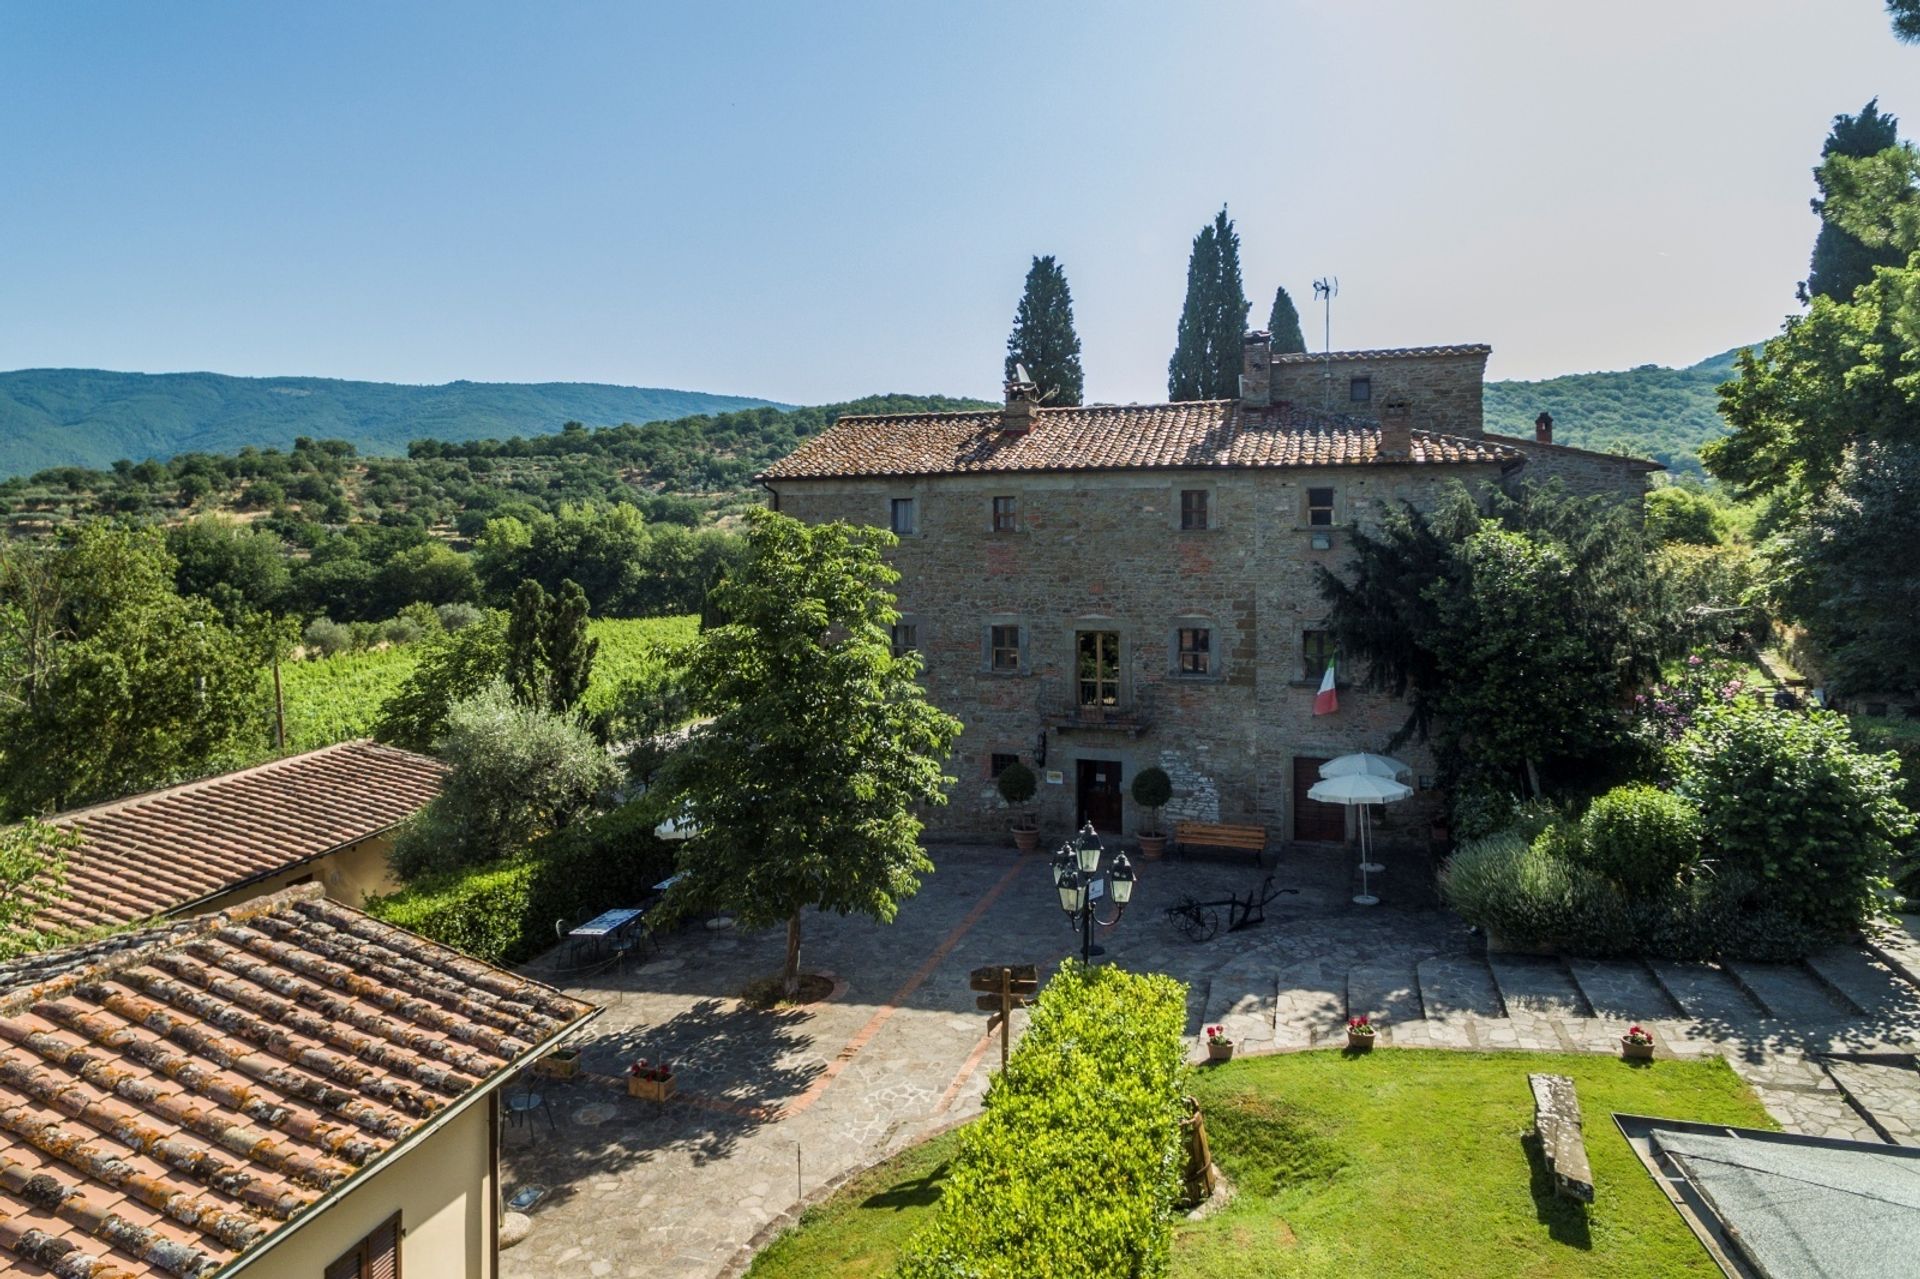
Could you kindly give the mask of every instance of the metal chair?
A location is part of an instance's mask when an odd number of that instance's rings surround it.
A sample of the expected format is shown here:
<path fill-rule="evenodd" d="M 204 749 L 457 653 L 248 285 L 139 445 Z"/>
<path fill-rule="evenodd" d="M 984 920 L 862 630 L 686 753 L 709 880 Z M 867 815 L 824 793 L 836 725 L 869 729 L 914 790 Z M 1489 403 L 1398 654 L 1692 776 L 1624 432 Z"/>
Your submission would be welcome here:
<path fill-rule="evenodd" d="M 524 1124 L 528 1130 L 529 1142 L 534 1139 L 533 1115 L 536 1110 L 543 1112 L 548 1120 L 551 1132 L 557 1132 L 557 1123 L 554 1118 L 551 1103 L 546 1093 L 537 1089 L 538 1080 L 529 1070 L 523 1070 L 505 1092 L 505 1110 L 509 1129 Z"/>

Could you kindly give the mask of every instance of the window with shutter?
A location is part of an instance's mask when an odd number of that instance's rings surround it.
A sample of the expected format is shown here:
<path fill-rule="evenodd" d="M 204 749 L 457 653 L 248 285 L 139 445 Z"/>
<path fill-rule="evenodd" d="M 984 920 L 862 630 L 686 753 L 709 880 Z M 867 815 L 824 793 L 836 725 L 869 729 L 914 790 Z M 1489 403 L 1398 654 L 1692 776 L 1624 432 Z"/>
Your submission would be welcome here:
<path fill-rule="evenodd" d="M 323 1279 L 400 1279 L 399 1242 L 401 1234 L 400 1218 L 397 1213 L 325 1269 Z"/>

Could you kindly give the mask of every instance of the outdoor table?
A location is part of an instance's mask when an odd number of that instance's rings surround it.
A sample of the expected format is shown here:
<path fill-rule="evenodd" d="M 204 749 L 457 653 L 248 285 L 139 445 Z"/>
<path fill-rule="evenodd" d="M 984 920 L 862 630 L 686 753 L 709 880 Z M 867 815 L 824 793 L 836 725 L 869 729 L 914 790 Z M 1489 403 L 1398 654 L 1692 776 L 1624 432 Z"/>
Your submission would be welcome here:
<path fill-rule="evenodd" d="M 671 889 L 682 877 L 682 873 L 677 873 L 653 885 L 653 891 L 663 893 Z"/>
<path fill-rule="evenodd" d="M 618 908 L 605 911 L 570 930 L 568 937 L 603 949 L 608 941 L 632 927 L 642 914 L 642 910 L 635 908 Z"/>

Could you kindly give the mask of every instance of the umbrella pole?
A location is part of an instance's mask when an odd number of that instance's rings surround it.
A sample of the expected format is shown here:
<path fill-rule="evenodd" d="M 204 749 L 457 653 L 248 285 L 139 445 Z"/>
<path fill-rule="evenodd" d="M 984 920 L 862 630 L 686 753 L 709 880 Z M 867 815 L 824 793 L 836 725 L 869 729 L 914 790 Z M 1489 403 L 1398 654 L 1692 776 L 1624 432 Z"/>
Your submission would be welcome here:
<path fill-rule="evenodd" d="M 1370 846 L 1370 813 L 1371 805 L 1362 805 L 1363 841 L 1363 863 L 1362 867 L 1363 873 L 1379 873 L 1386 868 L 1371 855 Z"/>
<path fill-rule="evenodd" d="M 1362 875 L 1362 892 L 1352 898 L 1353 904 L 1371 907 L 1379 904 L 1379 898 L 1371 893 L 1368 878 L 1369 871 L 1372 865 L 1367 857 L 1368 839 L 1368 805 L 1361 806 L 1361 821 L 1360 826 L 1362 857 L 1360 868 Z"/>

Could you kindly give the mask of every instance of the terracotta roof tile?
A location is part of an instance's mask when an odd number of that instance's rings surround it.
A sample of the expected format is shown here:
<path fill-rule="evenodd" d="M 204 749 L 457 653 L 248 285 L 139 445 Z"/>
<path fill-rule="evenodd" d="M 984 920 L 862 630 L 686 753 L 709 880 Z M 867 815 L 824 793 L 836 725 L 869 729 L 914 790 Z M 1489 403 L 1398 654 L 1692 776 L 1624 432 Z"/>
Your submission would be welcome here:
<path fill-rule="evenodd" d="M 594 1015 L 592 1006 L 361 915 L 305 885 L 185 924 L 150 929 L 0 965 L 0 1274 L 205 1276 L 298 1221 L 324 1193 L 369 1173 L 432 1118 L 479 1097 Z"/>
<path fill-rule="evenodd" d="M 1269 408 L 1248 408 L 1235 399 L 1148 405 L 1038 408 L 1027 431 L 1005 432 L 1001 411 L 846 417 L 768 469 L 762 477 L 770 480 L 1014 472 L 1361 465 L 1382 461 L 1379 423 L 1373 419 L 1328 413 L 1281 402 Z M 1468 437 L 1413 430 L 1410 461 L 1417 464 L 1510 462 L 1523 456 L 1512 447 Z"/>
<path fill-rule="evenodd" d="M 331 746 L 244 770 L 59 815 L 50 821 L 80 831 L 85 842 L 69 856 L 65 896 L 43 908 L 35 922 L 42 929 L 78 930 L 150 919 L 379 834 L 406 819 L 436 796 L 446 766 L 429 757 L 365 740 Z"/>
<path fill-rule="evenodd" d="M 1486 344 L 1450 344 L 1412 347 L 1364 349 L 1326 352 L 1293 352 L 1272 355 L 1273 364 L 1306 364 L 1329 360 L 1336 361 L 1408 359 L 1480 355 L 1489 356 L 1492 348 Z"/>

